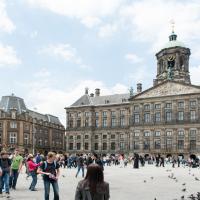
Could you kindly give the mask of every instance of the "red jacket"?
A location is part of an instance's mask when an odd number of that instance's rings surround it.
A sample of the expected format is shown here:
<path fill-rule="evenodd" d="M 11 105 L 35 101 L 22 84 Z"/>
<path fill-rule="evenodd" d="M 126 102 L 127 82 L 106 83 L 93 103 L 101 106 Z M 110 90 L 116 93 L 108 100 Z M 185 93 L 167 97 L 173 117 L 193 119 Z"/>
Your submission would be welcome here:
<path fill-rule="evenodd" d="M 41 165 L 41 163 L 35 164 L 37 163 L 35 163 L 31 160 L 30 160 L 26 163 L 28 163 L 28 168 L 29 172 L 34 171 L 37 167 Z"/>

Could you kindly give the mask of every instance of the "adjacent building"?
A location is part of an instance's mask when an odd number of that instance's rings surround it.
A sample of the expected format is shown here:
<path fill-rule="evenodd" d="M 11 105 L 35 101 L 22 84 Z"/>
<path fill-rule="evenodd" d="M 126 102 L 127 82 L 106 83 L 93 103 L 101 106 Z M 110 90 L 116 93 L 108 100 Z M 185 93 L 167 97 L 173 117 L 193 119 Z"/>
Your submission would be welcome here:
<path fill-rule="evenodd" d="M 28 153 L 37 152 L 46 153 L 51 150 L 51 151 L 62 152 L 65 150 L 65 129 L 57 117 L 48 114 L 44 115 L 34 111 L 28 109 L 25 104 L 23 99 L 15 96 L 13 94 L 9 96 L 3 96 L 0 102 L 0 149 L 4 148 L 12 152 L 15 148 L 19 148 L 21 152 Z"/>
<path fill-rule="evenodd" d="M 130 153 L 155 154 L 159 153 L 167 155 L 182 155 L 187 156 L 200 154 L 200 87 L 191 83 L 189 71 L 189 63 L 190 49 L 186 47 L 183 43 L 177 40 L 177 36 L 173 31 L 169 38 L 169 42 L 156 54 L 157 62 L 157 73 L 156 77 L 153 81 L 153 86 L 142 92 L 142 83 L 137 84 L 137 89 L 135 94 L 132 89 L 129 94 L 119 94 L 104 96 L 100 96 L 100 89 L 96 89 L 95 94 L 89 94 L 87 87 L 84 94 L 73 104 L 66 108 L 66 147 L 68 152 L 89 152 L 93 151 L 101 153 Z"/>

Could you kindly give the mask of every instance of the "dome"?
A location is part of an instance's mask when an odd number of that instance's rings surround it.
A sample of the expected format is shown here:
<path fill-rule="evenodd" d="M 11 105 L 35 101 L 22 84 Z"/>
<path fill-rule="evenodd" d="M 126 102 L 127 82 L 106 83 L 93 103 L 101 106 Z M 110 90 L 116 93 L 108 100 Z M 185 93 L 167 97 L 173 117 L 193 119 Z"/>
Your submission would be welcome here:
<path fill-rule="evenodd" d="M 170 41 L 164 45 L 162 49 L 174 47 L 182 47 L 186 48 L 185 44 L 182 42 L 177 40 L 174 40 Z"/>

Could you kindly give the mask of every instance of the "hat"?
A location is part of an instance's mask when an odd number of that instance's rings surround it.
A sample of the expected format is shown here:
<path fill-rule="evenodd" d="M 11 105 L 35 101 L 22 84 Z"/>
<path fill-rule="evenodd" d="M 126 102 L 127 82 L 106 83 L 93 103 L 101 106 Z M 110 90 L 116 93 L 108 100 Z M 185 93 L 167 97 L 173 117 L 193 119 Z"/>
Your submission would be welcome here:
<path fill-rule="evenodd" d="M 33 156 L 34 155 L 30 154 L 29 153 L 28 158 L 33 158 Z"/>

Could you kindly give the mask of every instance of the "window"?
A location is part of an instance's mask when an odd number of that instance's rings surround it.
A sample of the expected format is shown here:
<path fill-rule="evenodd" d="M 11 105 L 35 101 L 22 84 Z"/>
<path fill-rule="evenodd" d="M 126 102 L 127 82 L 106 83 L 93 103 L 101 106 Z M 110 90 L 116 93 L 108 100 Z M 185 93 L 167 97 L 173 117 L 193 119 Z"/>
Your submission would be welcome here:
<path fill-rule="evenodd" d="M 139 123 L 140 119 L 140 118 L 139 114 L 134 114 L 134 123 Z"/>
<path fill-rule="evenodd" d="M 134 132 L 134 136 L 137 137 L 141 136 L 140 135 L 140 132 Z"/>
<path fill-rule="evenodd" d="M 95 119 L 95 127 L 98 127 L 99 125 L 99 120 L 97 119 Z"/>
<path fill-rule="evenodd" d="M 3 125 L 1 121 L 0 123 L 0 129 L 4 128 L 3 127 Z"/>
<path fill-rule="evenodd" d="M 111 118 L 111 126 L 114 127 L 116 126 L 116 118 Z"/>
<path fill-rule="evenodd" d="M 166 143 L 166 147 L 167 149 L 171 149 L 172 147 L 172 139 L 167 139 Z"/>
<path fill-rule="evenodd" d="M 178 114 L 178 119 L 179 121 L 183 121 L 184 119 L 184 112 L 183 111 L 179 111 Z"/>
<path fill-rule="evenodd" d="M 14 111 L 12 111 L 11 116 L 12 119 L 16 119 L 16 112 Z"/>
<path fill-rule="evenodd" d="M 190 101 L 190 107 L 195 107 L 196 105 L 196 101 L 194 100 L 192 101 Z"/>
<path fill-rule="evenodd" d="M 107 143 L 104 142 L 103 145 L 103 150 L 107 150 Z"/>
<path fill-rule="evenodd" d="M 161 147 L 161 141 L 159 140 L 155 140 L 154 145 L 155 149 L 160 149 Z"/>
<path fill-rule="evenodd" d="M 166 134 L 166 136 L 172 136 L 172 131 L 167 131 Z"/>
<path fill-rule="evenodd" d="M 195 120 L 196 118 L 196 111 L 192 110 L 191 112 L 190 110 L 190 120 Z"/>
<path fill-rule="evenodd" d="M 150 113 L 145 113 L 144 116 L 144 122 L 148 123 L 149 121 L 150 123 Z"/>
<path fill-rule="evenodd" d="M 196 130 L 192 130 L 194 129 L 190 130 L 190 137 L 196 137 Z"/>
<path fill-rule="evenodd" d="M 150 132 L 149 131 L 145 131 L 144 133 L 144 137 L 149 137 L 150 136 Z"/>
<path fill-rule="evenodd" d="M 133 148 L 136 150 L 140 149 L 139 148 L 139 141 L 134 141 L 133 144 Z"/>
<path fill-rule="evenodd" d="M 17 128 L 17 122 L 11 121 L 10 124 L 10 128 L 15 129 Z"/>
<path fill-rule="evenodd" d="M 120 139 L 124 139 L 124 134 L 120 134 Z"/>
<path fill-rule="evenodd" d="M 103 135 L 103 139 L 107 139 L 107 135 Z"/>
<path fill-rule="evenodd" d="M 184 102 L 182 101 L 180 102 L 178 102 L 178 108 L 184 108 Z"/>
<path fill-rule="evenodd" d="M 120 117 L 120 126 L 123 126 L 121 127 L 125 126 L 125 118 L 124 117 Z"/>
<path fill-rule="evenodd" d="M 183 130 L 179 130 L 178 132 L 178 136 L 184 136 L 184 131 Z"/>
<path fill-rule="evenodd" d="M 48 140 L 45 139 L 44 144 L 46 146 L 48 146 Z"/>
<path fill-rule="evenodd" d="M 161 113 L 160 112 L 156 112 L 155 115 L 155 120 L 156 122 L 160 122 L 161 120 Z"/>
<path fill-rule="evenodd" d="M 150 110 L 150 106 L 151 105 L 148 104 L 144 105 L 144 110 Z"/>
<path fill-rule="evenodd" d="M 69 138 L 71 140 L 73 140 L 73 135 L 70 135 Z"/>
<path fill-rule="evenodd" d="M 96 150 L 98 150 L 98 143 L 95 143 L 94 148 Z"/>
<path fill-rule="evenodd" d="M 77 140 L 80 140 L 81 139 L 81 135 L 77 135 Z"/>
<path fill-rule="evenodd" d="M 115 111 L 111 111 L 111 116 L 114 117 L 116 116 L 116 112 Z"/>
<path fill-rule="evenodd" d="M 69 117 L 73 117 L 73 114 L 71 113 L 69 113 Z"/>
<path fill-rule="evenodd" d="M 149 150 L 150 148 L 150 141 L 149 140 L 145 140 L 144 143 L 144 150 Z"/>
<path fill-rule="evenodd" d="M 125 114 L 125 110 L 120 110 L 120 116 L 124 116 Z"/>
<path fill-rule="evenodd" d="M 103 122 L 102 127 L 107 127 L 107 119 L 105 118 L 103 118 L 103 120 L 102 124 Z"/>
<path fill-rule="evenodd" d="M 155 104 L 155 109 L 160 109 L 161 108 L 161 104 Z"/>
<path fill-rule="evenodd" d="M 120 142 L 120 150 L 124 150 L 125 144 L 124 146 L 124 142 Z"/>
<path fill-rule="evenodd" d="M 178 140 L 178 149 L 180 150 L 184 149 L 184 140 Z"/>
<path fill-rule="evenodd" d="M 15 132 L 10 132 L 9 136 L 9 140 L 10 144 L 16 144 L 17 142 L 17 133 Z"/>
<path fill-rule="evenodd" d="M 98 139 L 98 135 L 95 135 L 95 139 Z"/>
<path fill-rule="evenodd" d="M 85 127 L 89 127 L 89 119 L 85 119 Z"/>
<path fill-rule="evenodd" d="M 69 120 L 69 128 L 72 128 L 73 126 L 73 120 Z"/>
<path fill-rule="evenodd" d="M 77 150 L 80 150 L 81 148 L 81 143 L 77 143 Z"/>
<path fill-rule="evenodd" d="M 190 140 L 190 150 L 196 150 L 196 140 Z"/>
<path fill-rule="evenodd" d="M 111 150 L 115 150 L 115 142 L 111 142 Z"/>
<path fill-rule="evenodd" d="M 38 140 L 39 147 L 40 146 L 44 145 L 42 144 L 43 142 L 41 138 Z"/>
<path fill-rule="evenodd" d="M 29 135 L 25 133 L 24 136 L 24 144 L 27 145 L 29 144 Z"/>
<path fill-rule="evenodd" d="M 79 112 L 78 114 L 77 112 L 77 117 L 81 118 L 79 117 L 81 117 L 81 112 Z"/>
<path fill-rule="evenodd" d="M 89 139 L 89 135 L 85 135 L 85 139 Z"/>
<path fill-rule="evenodd" d="M 139 105 L 135 105 L 134 108 L 135 111 L 139 111 Z"/>
<path fill-rule="evenodd" d="M 2 132 L 0 132 L 0 143 L 2 143 Z"/>
<path fill-rule="evenodd" d="M 166 112 L 166 121 L 168 122 L 172 120 L 172 113 L 170 112 Z"/>
<path fill-rule="evenodd" d="M 89 114 L 89 112 L 85 112 L 85 117 L 89 117 L 90 112 Z"/>
<path fill-rule="evenodd" d="M 172 104 L 170 103 L 166 103 L 166 108 L 172 108 Z"/>
<path fill-rule="evenodd" d="M 104 116 L 102 117 L 107 117 L 107 111 L 103 111 L 102 115 Z"/>
<path fill-rule="evenodd" d="M 77 127 L 81 127 L 81 119 L 78 119 L 77 122 Z"/>
<path fill-rule="evenodd" d="M 111 139 L 115 139 L 115 135 L 113 133 L 111 136 Z"/>
<path fill-rule="evenodd" d="M 97 112 L 95 112 L 95 117 L 98 118 L 99 117 L 99 113 Z"/>
<path fill-rule="evenodd" d="M 73 150 L 73 143 L 69 143 L 69 150 Z"/>
<path fill-rule="evenodd" d="M 161 134 L 160 131 L 155 131 L 155 137 L 160 137 Z"/>
<path fill-rule="evenodd" d="M 87 150 L 89 149 L 89 143 L 85 143 L 84 145 L 84 149 Z"/>

